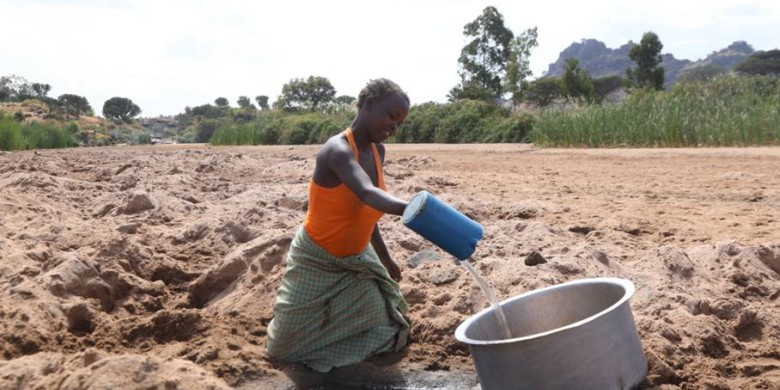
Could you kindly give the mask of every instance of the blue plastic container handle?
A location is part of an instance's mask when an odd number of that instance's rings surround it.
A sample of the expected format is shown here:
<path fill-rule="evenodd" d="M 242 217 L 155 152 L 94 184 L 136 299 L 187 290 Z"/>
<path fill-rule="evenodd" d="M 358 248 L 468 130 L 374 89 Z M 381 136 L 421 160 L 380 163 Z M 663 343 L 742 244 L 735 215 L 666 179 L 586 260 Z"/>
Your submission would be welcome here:
<path fill-rule="evenodd" d="M 403 224 L 461 261 L 468 259 L 474 253 L 477 243 L 483 238 L 483 227 L 479 224 L 440 200 L 426 191 L 421 191 L 412 197 L 403 213 L 402 218 Z"/>

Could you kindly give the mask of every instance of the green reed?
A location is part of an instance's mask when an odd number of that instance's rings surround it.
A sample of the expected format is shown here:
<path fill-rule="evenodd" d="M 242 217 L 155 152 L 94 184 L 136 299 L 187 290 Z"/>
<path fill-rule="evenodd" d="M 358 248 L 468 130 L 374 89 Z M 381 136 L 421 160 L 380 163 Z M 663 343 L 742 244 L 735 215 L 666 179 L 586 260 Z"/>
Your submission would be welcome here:
<path fill-rule="evenodd" d="M 274 110 L 262 113 L 249 122 L 237 123 L 233 121 L 225 121 L 220 124 L 209 141 L 213 145 L 263 145 L 286 144 L 321 144 L 331 136 L 343 130 L 353 114 L 349 112 L 323 113 L 286 113 Z"/>
<path fill-rule="evenodd" d="M 51 148 L 60 148 L 76 146 L 79 145 L 67 129 L 57 126 L 36 121 L 28 122 L 18 122 L 11 116 L 0 113 L 0 150 L 42 149 Z"/>
<path fill-rule="evenodd" d="M 580 109 L 549 109 L 542 112 L 534 126 L 531 137 L 533 142 L 541 145 L 587 147 L 614 146 L 665 147 L 694 146 L 735 146 L 780 144 L 780 81 L 775 77 L 725 77 L 702 83 L 679 83 L 668 92 L 636 91 L 625 101 L 612 105 L 587 107 Z"/>

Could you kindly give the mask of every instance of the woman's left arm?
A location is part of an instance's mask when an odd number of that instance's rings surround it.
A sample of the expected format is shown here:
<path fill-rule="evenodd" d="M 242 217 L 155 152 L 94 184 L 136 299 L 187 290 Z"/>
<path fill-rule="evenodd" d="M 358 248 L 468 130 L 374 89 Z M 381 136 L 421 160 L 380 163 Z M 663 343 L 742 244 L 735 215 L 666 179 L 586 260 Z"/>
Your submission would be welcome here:
<path fill-rule="evenodd" d="M 376 224 L 371 236 L 370 242 L 382 263 L 387 270 L 391 278 L 397 282 L 401 282 L 401 271 L 399 267 L 392 259 L 387 249 L 378 227 L 378 224 Z"/>

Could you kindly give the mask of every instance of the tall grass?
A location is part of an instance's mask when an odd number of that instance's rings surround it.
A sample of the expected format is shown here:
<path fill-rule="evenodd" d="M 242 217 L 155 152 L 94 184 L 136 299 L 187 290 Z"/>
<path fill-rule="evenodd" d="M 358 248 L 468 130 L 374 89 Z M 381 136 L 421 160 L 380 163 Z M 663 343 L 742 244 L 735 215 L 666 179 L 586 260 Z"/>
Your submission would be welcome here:
<path fill-rule="evenodd" d="M 35 121 L 24 123 L 17 122 L 13 117 L 0 113 L 0 150 L 40 149 L 69 147 L 78 145 L 72 134 L 66 129 L 49 124 L 45 124 Z"/>
<path fill-rule="evenodd" d="M 512 115 L 509 111 L 489 102 L 473 100 L 461 100 L 445 104 L 429 102 L 418 105 L 412 107 L 404 124 L 398 129 L 392 142 L 405 143 L 476 143 L 523 142 L 533 124 L 533 117 L 529 115 Z"/>
<path fill-rule="evenodd" d="M 321 144 L 331 136 L 343 130 L 350 122 L 354 113 L 350 112 L 338 112 L 330 114 L 322 113 L 313 113 L 293 114 L 275 110 L 260 113 L 253 121 L 241 123 L 233 122 L 222 122 L 214 133 L 210 140 L 211 145 L 262 145 L 285 144 Z"/>
<path fill-rule="evenodd" d="M 668 92 L 637 91 L 621 104 L 606 106 L 593 106 L 577 110 L 548 109 L 540 114 L 531 135 L 532 142 L 542 145 L 559 146 L 586 146 L 590 147 L 611 146 L 668 147 L 687 146 L 735 146 L 780 144 L 780 81 L 777 77 L 725 77 L 702 83 L 679 83 Z"/>
<path fill-rule="evenodd" d="M 433 143 L 524 142 L 535 120 L 530 114 L 512 115 L 506 110 L 491 103 L 471 100 L 462 100 L 457 102 L 442 104 L 430 102 L 412 106 L 405 122 L 388 142 L 397 143 Z M 303 144 L 321 144 L 331 136 L 342 131 L 351 123 L 356 113 L 352 110 L 344 110 L 327 113 L 288 113 L 276 110 L 260 112 L 251 122 L 221 121 L 210 141 L 213 145 Z"/>
<path fill-rule="evenodd" d="M 0 111 L 0 150 L 16 150 L 24 148 L 24 141 L 21 135 L 21 127 L 18 122 L 15 121 L 13 117 L 5 115 Z"/>

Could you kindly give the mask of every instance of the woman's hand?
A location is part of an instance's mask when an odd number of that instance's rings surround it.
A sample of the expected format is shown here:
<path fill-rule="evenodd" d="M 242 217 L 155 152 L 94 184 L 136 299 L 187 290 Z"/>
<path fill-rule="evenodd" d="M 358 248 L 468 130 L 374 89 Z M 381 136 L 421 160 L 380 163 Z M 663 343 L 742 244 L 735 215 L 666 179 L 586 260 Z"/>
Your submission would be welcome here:
<path fill-rule="evenodd" d="M 391 278 L 397 282 L 401 282 L 401 271 L 398 265 L 394 262 L 390 256 L 383 239 L 377 225 L 376 224 L 372 233 L 370 242 L 383 266 L 386 268 Z"/>
<path fill-rule="evenodd" d="M 381 262 L 387 270 L 389 274 L 392 279 L 399 283 L 402 279 L 401 271 L 399 266 L 391 259 L 389 257 L 385 259 L 380 257 Z"/>

